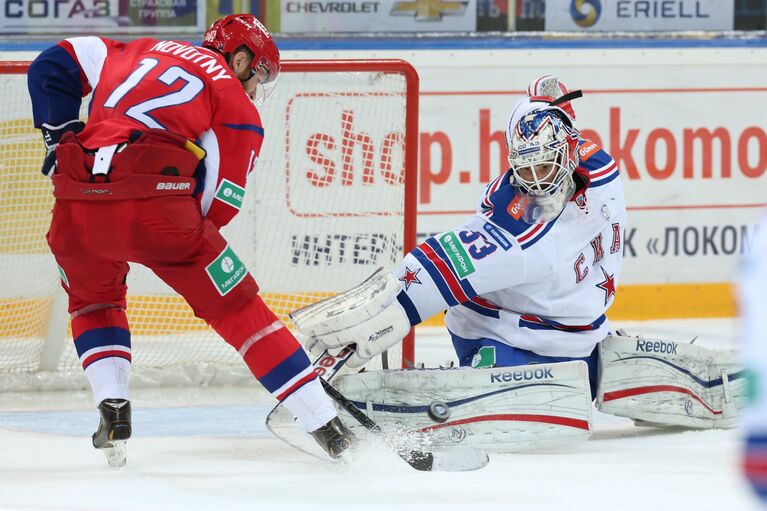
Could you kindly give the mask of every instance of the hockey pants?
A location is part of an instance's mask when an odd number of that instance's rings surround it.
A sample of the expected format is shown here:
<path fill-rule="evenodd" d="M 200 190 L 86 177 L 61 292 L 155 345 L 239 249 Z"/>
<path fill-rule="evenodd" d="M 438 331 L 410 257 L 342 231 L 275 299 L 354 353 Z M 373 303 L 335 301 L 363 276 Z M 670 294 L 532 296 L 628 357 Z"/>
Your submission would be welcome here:
<path fill-rule="evenodd" d="M 189 303 L 196 316 L 206 321 L 241 354 L 254 376 L 280 401 L 316 377 L 305 353 L 298 342 L 259 297 L 257 284 L 214 225 L 202 218 L 198 201 L 190 195 L 138 199 L 93 201 L 56 200 L 47 240 L 59 266 L 63 285 L 68 295 L 75 346 L 84 368 L 96 361 L 108 357 L 131 358 L 129 330 L 125 314 L 128 262 L 140 263 L 150 269 Z"/>

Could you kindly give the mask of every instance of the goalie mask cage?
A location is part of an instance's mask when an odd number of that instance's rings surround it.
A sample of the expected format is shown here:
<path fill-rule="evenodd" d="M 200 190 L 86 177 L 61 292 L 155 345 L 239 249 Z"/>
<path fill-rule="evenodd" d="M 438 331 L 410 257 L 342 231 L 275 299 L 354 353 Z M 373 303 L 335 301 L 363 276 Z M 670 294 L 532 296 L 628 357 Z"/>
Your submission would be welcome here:
<path fill-rule="evenodd" d="M 265 302 L 290 327 L 289 312 L 360 283 L 381 265 L 392 268 L 416 243 L 416 200 L 418 75 L 407 62 L 396 60 L 351 60 L 347 61 L 283 61 L 278 87 L 259 109 L 265 129 L 265 143 L 247 187 L 241 212 L 222 232 L 258 282 Z M 0 62 L 0 81 L 3 98 L 0 121 L 0 390 L 88 388 L 71 339 L 66 295 L 60 287 L 58 269 L 45 241 L 53 202 L 50 181 L 38 172 L 45 154 L 40 134 L 33 126 L 31 102 L 26 87 L 27 62 Z M 133 263 L 128 278 L 128 318 L 132 333 L 133 385 L 172 385 L 242 383 L 253 380 L 239 354 L 194 315 L 183 299 L 145 268 Z M 403 344 L 387 355 L 389 367 L 410 366 L 415 358 L 412 331 Z M 85 121 L 89 97 L 84 99 L 80 117 Z"/>

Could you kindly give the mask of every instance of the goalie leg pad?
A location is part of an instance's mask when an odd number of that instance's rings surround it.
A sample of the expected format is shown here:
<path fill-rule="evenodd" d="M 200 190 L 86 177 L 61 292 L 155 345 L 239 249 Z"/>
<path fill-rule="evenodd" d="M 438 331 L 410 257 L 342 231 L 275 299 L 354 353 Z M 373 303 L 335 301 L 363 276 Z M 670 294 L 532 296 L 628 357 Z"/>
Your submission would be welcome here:
<path fill-rule="evenodd" d="M 521 366 L 531 364 L 547 364 L 565 362 L 576 360 L 583 360 L 588 366 L 592 399 L 596 398 L 596 390 L 598 366 L 598 351 L 596 347 L 588 357 L 559 357 L 540 355 L 534 352 L 515 347 L 489 338 L 465 339 L 451 332 L 450 333 L 455 351 L 461 366 L 470 366 L 474 368 L 495 367 L 504 367 Z"/>
<path fill-rule="evenodd" d="M 745 373 L 736 352 L 732 350 L 714 350 L 687 343 L 639 337 L 609 336 L 600 343 L 600 364 L 597 406 L 600 411 L 656 425 L 678 426 L 703 429 L 732 427 L 736 425 L 738 410 L 746 405 L 746 382 Z"/>
<path fill-rule="evenodd" d="M 500 452 L 508 452 L 553 447 L 588 439 L 591 433 L 592 411 L 587 365 L 582 360 L 564 363 L 538 364 L 514 367 L 476 369 L 468 368 L 410 369 L 366 372 L 340 376 L 333 382 L 336 387 L 383 428 L 400 434 L 405 442 L 413 442 L 436 450 L 458 445 Z M 367 433 L 349 420 L 345 420 L 359 437 Z M 447 413 L 435 414 L 435 410 L 444 412 L 441 405 L 446 405 Z"/>

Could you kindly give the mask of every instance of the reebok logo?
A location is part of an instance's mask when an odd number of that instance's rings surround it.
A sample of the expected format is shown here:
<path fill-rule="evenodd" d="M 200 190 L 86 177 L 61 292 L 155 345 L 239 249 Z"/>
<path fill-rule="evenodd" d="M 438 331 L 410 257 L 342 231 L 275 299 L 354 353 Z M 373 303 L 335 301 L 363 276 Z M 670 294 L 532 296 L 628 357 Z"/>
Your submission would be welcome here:
<path fill-rule="evenodd" d="M 552 369 L 550 368 L 539 368 L 535 369 L 532 369 L 516 371 L 511 371 L 499 373 L 491 373 L 490 378 L 490 383 L 496 383 L 516 381 L 536 380 L 553 378 Z"/>
<path fill-rule="evenodd" d="M 191 184 L 187 182 L 180 183 L 178 182 L 161 182 L 156 185 L 156 190 L 188 190 L 191 188 Z"/>
<path fill-rule="evenodd" d="M 636 342 L 636 351 L 672 354 L 677 355 L 677 348 L 678 344 L 674 342 L 653 341 L 649 341 L 642 339 L 638 339 Z"/>

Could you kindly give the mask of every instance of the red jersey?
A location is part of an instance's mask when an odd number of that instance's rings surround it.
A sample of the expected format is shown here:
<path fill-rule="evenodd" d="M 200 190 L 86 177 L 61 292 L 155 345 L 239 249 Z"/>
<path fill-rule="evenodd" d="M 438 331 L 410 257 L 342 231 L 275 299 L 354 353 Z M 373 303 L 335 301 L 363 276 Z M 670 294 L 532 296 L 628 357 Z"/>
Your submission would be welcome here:
<path fill-rule="evenodd" d="M 149 127 L 169 130 L 196 142 L 206 150 L 204 188 L 199 196 L 203 214 L 220 227 L 229 222 L 241 207 L 247 175 L 252 169 L 261 148 L 264 132 L 258 111 L 245 92 L 239 80 L 229 68 L 223 56 L 213 51 L 184 42 L 141 39 L 127 43 L 96 37 L 80 37 L 64 40 L 59 44 L 79 66 L 82 85 L 82 96 L 93 90 L 87 127 L 78 137 L 85 146 L 92 149 L 127 141 L 131 131 Z"/>

